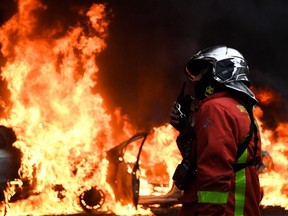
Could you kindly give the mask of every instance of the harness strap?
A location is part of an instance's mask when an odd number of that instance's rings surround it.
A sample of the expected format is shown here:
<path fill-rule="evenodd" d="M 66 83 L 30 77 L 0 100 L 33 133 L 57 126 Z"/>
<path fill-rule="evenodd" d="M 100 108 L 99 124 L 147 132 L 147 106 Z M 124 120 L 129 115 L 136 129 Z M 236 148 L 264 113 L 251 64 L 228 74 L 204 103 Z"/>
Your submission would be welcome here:
<path fill-rule="evenodd" d="M 250 108 L 245 107 L 249 115 L 251 123 L 250 126 L 249 132 L 245 139 L 238 147 L 237 155 L 236 158 L 239 159 L 239 158 L 244 152 L 247 148 L 252 138 L 254 132 L 254 158 L 249 161 L 245 163 L 238 163 L 233 165 L 233 168 L 234 172 L 238 172 L 238 171 L 247 167 L 248 166 L 256 166 L 259 162 L 256 157 L 258 145 L 258 138 L 257 131 L 257 127 L 255 124 L 252 108 L 248 107 Z"/>

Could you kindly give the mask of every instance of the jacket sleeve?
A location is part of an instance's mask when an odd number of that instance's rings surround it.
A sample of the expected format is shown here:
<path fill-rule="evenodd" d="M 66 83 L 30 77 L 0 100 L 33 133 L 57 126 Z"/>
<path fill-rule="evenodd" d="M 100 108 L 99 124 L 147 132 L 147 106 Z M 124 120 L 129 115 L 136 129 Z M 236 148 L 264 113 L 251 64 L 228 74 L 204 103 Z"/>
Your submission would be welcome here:
<path fill-rule="evenodd" d="M 234 175 L 232 165 L 235 161 L 237 151 L 237 147 L 235 135 L 235 129 L 236 127 L 233 115 L 227 111 L 220 105 L 216 105 L 208 105 L 202 108 L 199 112 L 195 128 L 195 133 L 197 137 L 197 172 L 196 185 L 198 201 L 197 210 L 198 215 L 224 215 L 229 193 L 231 189 L 231 182 Z M 208 211 L 212 214 L 207 214 Z"/>

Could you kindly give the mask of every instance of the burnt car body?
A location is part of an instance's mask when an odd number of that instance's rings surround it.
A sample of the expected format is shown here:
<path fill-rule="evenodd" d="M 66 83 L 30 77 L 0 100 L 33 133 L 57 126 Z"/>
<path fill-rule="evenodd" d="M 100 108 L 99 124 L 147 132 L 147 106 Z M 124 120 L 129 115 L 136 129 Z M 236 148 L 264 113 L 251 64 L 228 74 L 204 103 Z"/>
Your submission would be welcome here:
<path fill-rule="evenodd" d="M 143 146 L 148 135 L 149 134 L 145 132 L 141 132 L 136 134 L 129 139 L 123 142 L 117 146 L 111 149 L 107 153 L 107 158 L 109 162 L 109 168 L 107 177 L 107 181 L 113 189 L 117 200 L 123 203 L 133 203 L 137 208 L 137 205 L 164 204 L 166 205 L 178 203 L 178 199 L 182 193 L 174 184 L 168 193 L 164 195 L 147 195 L 143 196 L 139 195 L 140 185 L 140 181 L 138 173 L 139 171 L 139 161 L 142 149 Z M 123 160 L 127 147 L 137 140 L 141 140 L 137 154 L 136 160 L 134 164 L 127 163 Z M 127 172 L 129 169 L 129 165 L 132 172 Z"/>
<path fill-rule="evenodd" d="M 173 205 L 179 203 L 178 199 L 181 195 L 182 191 L 177 188 L 174 184 L 168 193 L 164 195 L 140 195 L 140 182 L 139 173 L 140 171 L 139 162 L 142 149 L 147 137 L 149 134 L 146 132 L 139 132 L 127 140 L 114 147 L 107 152 L 107 158 L 109 162 L 108 172 L 106 179 L 112 188 L 115 195 L 115 199 L 123 204 L 133 203 L 133 205 L 137 208 L 138 205 L 144 205 L 146 206 L 158 204 L 167 206 L 168 205 Z M 105 194 L 103 194 L 102 190 L 96 187 L 94 187 L 87 191 L 83 192 L 80 196 L 80 204 L 83 209 L 88 212 L 97 210 L 101 208 L 101 204 L 105 199 Z M 125 153 L 127 153 L 127 149 L 132 145 L 137 148 L 134 152 L 136 160 L 133 163 L 125 161 Z"/>
<path fill-rule="evenodd" d="M 16 141 L 16 136 L 13 130 L 10 128 L 4 126 L 0 126 L 0 179 L 0 201 L 4 200 L 4 191 L 8 182 L 15 179 L 15 178 L 19 178 L 18 171 L 20 167 L 21 163 L 21 152 L 16 148 L 11 145 Z"/>

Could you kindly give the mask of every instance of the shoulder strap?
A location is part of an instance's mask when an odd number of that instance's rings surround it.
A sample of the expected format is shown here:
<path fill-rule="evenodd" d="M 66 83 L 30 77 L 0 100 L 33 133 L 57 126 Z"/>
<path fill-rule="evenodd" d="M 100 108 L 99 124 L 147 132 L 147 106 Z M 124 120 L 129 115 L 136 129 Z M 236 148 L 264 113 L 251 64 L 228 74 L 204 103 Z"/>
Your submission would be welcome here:
<path fill-rule="evenodd" d="M 250 127 L 249 132 L 245 139 L 238 147 L 237 155 L 236 158 L 238 159 L 243 153 L 248 146 L 252 138 L 253 134 L 253 132 L 256 132 L 257 134 L 257 128 L 254 121 L 254 117 L 253 114 L 252 109 L 247 109 L 246 107 L 247 112 L 248 112 L 251 123 L 250 122 Z"/>
<path fill-rule="evenodd" d="M 250 126 L 249 132 L 245 139 L 238 147 L 237 155 L 236 158 L 238 159 L 244 152 L 247 148 L 252 138 L 254 132 L 254 155 L 253 159 L 245 163 L 240 163 L 234 164 L 233 168 L 234 172 L 236 172 L 248 166 L 257 165 L 256 154 L 257 154 L 258 142 L 257 128 L 255 124 L 254 117 L 252 109 L 252 107 L 250 108 L 251 107 L 247 108 L 246 106 L 246 109 L 249 115 L 251 123 Z"/>

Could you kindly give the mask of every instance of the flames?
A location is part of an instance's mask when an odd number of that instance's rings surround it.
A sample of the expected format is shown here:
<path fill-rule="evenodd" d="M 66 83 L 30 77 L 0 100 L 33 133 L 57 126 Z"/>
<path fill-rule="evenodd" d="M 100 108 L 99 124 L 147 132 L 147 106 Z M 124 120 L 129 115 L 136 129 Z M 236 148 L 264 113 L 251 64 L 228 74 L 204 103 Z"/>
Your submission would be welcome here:
<path fill-rule="evenodd" d="M 86 9 L 80 9 L 78 13 L 79 20 L 67 29 L 60 23 L 43 28 L 39 16 L 49 8 L 39 0 L 18 0 L 18 12 L 5 23 L 0 29 L 1 54 L 5 60 L 1 75 L 6 82 L 9 90 L 9 99 L 1 102 L 5 118 L 1 119 L 1 124 L 13 127 L 19 140 L 14 145 L 23 152 L 22 165 L 20 171 L 22 183 L 14 183 L 13 187 L 23 187 L 28 197 L 5 206 L 6 211 L 12 215 L 21 213 L 30 214 L 67 214 L 83 211 L 77 203 L 79 194 L 95 185 L 104 190 L 107 196 L 103 209 L 108 211 L 143 214 L 147 214 L 148 210 L 140 209 L 136 210 L 129 205 L 123 206 L 115 201 L 112 190 L 106 182 L 108 162 L 105 157 L 105 152 L 116 145 L 119 140 L 129 137 L 137 130 L 128 123 L 126 116 L 122 115 L 120 109 L 115 109 L 114 113 L 108 113 L 104 105 L 104 100 L 97 87 L 97 75 L 99 71 L 97 64 L 97 55 L 106 48 L 107 31 L 109 23 L 105 10 L 105 5 L 95 4 Z M 171 177 L 180 158 L 175 142 L 177 134 L 168 123 L 152 130 L 151 135 L 143 148 L 143 152 L 141 156 L 141 186 L 140 195 L 148 195 L 154 192 L 150 182 L 156 183 L 161 186 L 161 194 L 166 193 L 172 185 Z M 285 135 L 288 125 L 283 123 L 277 126 L 278 139 L 271 140 L 274 131 L 263 130 L 263 148 L 269 152 L 274 159 L 274 171 L 261 174 L 261 183 L 265 190 L 263 205 L 280 205 L 284 207 L 288 206 L 287 135 Z M 114 138 L 111 120 L 113 115 L 119 124 L 123 124 L 122 130 L 114 133 L 122 135 Z M 270 100 L 273 94 L 262 94 L 266 104 Z M 257 109 L 257 116 L 261 117 L 261 110 Z"/>
<path fill-rule="evenodd" d="M 267 118 L 272 118 L 267 110 L 267 115 L 258 107 L 255 111 L 259 124 L 261 133 L 262 145 L 262 149 L 266 151 L 272 156 L 273 162 L 268 159 L 264 156 L 263 160 L 268 166 L 268 170 L 260 174 L 260 183 L 263 188 L 264 192 L 264 196 L 262 200 L 261 204 L 265 206 L 271 206 L 276 205 L 281 206 L 287 209 L 288 203 L 288 150 L 288 138 L 287 134 L 288 124 L 285 120 L 277 119 L 276 120 L 275 128 L 270 128 L 262 122 L 268 122 L 272 120 L 264 120 Z M 270 108 L 274 114 L 276 113 L 280 116 L 279 112 L 286 109 L 285 104 L 278 93 L 271 90 L 272 89 L 267 89 L 263 88 L 265 89 L 256 90 L 257 96 L 264 109 Z M 276 106 L 279 106 L 276 111 L 272 108 Z M 273 123 L 270 124 L 274 125 Z"/>
<path fill-rule="evenodd" d="M 42 214 L 53 213 L 72 213 L 81 209 L 75 204 L 77 194 L 93 185 L 106 187 L 105 176 L 107 162 L 103 153 L 114 145 L 111 135 L 110 121 L 111 117 L 104 108 L 102 95 L 91 92 L 97 81 L 98 68 L 95 59 L 96 55 L 104 49 L 106 45 L 104 40 L 106 36 L 108 23 L 105 17 L 104 5 L 93 5 L 86 11 L 79 14 L 87 24 L 84 29 L 80 24 L 70 28 L 64 35 L 62 26 L 58 26 L 52 29 L 41 29 L 41 24 L 36 14 L 48 8 L 39 1 L 26 1 L 20 0 L 18 4 L 18 12 L 1 27 L 0 35 L 2 47 L 1 51 L 6 60 L 6 64 L 1 68 L 3 77 L 7 82 L 11 94 L 10 99 L 12 104 L 5 106 L 7 118 L 1 123 L 13 127 L 19 140 L 15 144 L 23 153 L 23 160 L 21 170 L 22 178 L 34 186 L 29 193 L 33 195 L 21 202 L 13 204 L 10 211 Z M 63 191 L 61 202 L 59 202 L 59 193 L 52 188 L 57 185 L 62 185 Z M 55 203 L 60 205 L 55 209 Z M 38 36 L 35 32 L 40 32 Z M 34 193 L 38 197 L 33 197 Z"/>

